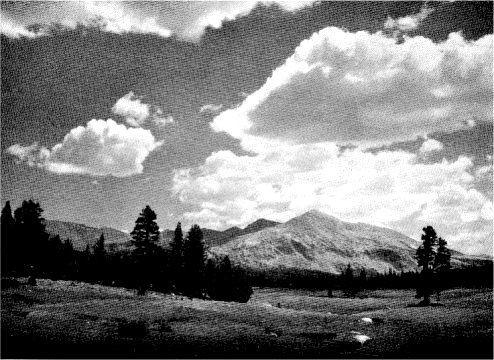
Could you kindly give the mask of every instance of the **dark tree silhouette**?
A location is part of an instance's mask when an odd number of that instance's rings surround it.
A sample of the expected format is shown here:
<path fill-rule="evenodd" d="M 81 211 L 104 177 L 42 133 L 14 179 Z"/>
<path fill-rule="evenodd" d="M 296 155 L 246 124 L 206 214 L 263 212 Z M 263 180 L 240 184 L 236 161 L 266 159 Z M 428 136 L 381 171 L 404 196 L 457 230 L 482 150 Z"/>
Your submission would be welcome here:
<path fill-rule="evenodd" d="M 202 231 L 198 225 L 193 225 L 187 235 L 184 244 L 183 258 L 184 262 L 184 281 L 183 285 L 185 294 L 191 297 L 203 297 L 204 289 L 204 279 L 206 255 L 205 243 L 203 239 L 203 235 Z"/>
<path fill-rule="evenodd" d="M 447 283 L 447 273 L 451 267 L 450 261 L 451 257 L 451 253 L 447 247 L 447 241 L 439 237 L 438 241 L 438 245 L 436 255 L 434 261 L 434 269 L 437 275 L 436 276 L 437 283 L 436 286 L 436 292 L 438 301 L 440 297 L 440 292 L 446 287 Z"/>
<path fill-rule="evenodd" d="M 216 300 L 226 301 L 247 302 L 252 294 L 252 289 L 246 278 L 246 274 L 239 268 L 233 266 L 228 256 L 221 257 L 223 258 L 208 259 L 206 269 L 206 280 L 207 292 L 210 298 Z"/>
<path fill-rule="evenodd" d="M 16 228 L 16 233 L 18 234 L 19 244 L 22 248 L 22 259 L 21 263 L 25 273 L 29 274 L 30 278 L 30 283 L 34 284 L 36 276 L 41 272 L 41 268 L 42 262 L 46 255 L 47 245 L 49 236 L 46 232 L 45 227 L 45 222 L 42 216 L 43 210 L 38 203 L 31 200 L 23 201 L 21 207 L 17 208 L 14 213 Z"/>
<path fill-rule="evenodd" d="M 2 270 L 3 274 L 12 272 L 17 262 L 16 260 L 19 254 L 19 250 L 16 246 L 16 240 L 15 242 L 14 232 L 15 222 L 13 217 L 11 208 L 10 201 L 7 201 L 4 208 L 2 209 L 0 223 L 1 221 L 1 256 Z"/>
<path fill-rule="evenodd" d="M 152 276 L 151 272 L 158 248 L 158 243 L 160 235 L 159 228 L 155 220 L 157 219 L 156 213 L 147 205 L 142 211 L 137 220 L 131 235 L 133 239 L 132 243 L 135 247 L 132 254 L 135 262 L 137 273 L 137 279 L 138 294 L 144 294 L 150 286 L 150 279 Z"/>
<path fill-rule="evenodd" d="M 94 245 L 93 248 L 93 252 L 95 257 L 98 257 L 103 258 L 105 255 L 106 254 L 105 249 L 105 240 L 103 232 L 100 237 Z"/>
<path fill-rule="evenodd" d="M 416 298 L 424 298 L 421 302 L 422 305 L 430 305 L 430 296 L 432 292 L 432 284 L 433 280 L 434 264 L 436 256 L 436 247 L 438 240 L 436 232 L 431 225 L 423 228 L 423 233 L 421 237 L 422 243 L 416 251 L 416 259 L 419 267 L 422 267 L 421 278 L 417 287 L 417 291 Z"/>
<path fill-rule="evenodd" d="M 357 290 L 354 277 L 352 268 L 350 264 L 348 264 L 346 269 L 342 275 L 342 281 L 343 293 L 347 296 L 355 297 Z"/>
<path fill-rule="evenodd" d="M 183 286 L 182 282 L 183 272 L 183 249 L 184 245 L 183 234 L 180 221 L 178 222 L 174 233 L 174 237 L 171 243 L 171 253 L 170 255 L 171 259 L 172 280 L 175 285 L 176 290 L 181 291 Z"/>

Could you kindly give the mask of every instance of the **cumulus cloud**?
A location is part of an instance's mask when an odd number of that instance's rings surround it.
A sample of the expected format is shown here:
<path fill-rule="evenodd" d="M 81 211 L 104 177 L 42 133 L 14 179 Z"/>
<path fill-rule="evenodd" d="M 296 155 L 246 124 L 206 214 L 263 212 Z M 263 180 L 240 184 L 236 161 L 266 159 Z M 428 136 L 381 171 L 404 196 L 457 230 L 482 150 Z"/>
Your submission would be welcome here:
<path fill-rule="evenodd" d="M 28 38 L 34 38 L 48 35 L 44 29 L 39 29 L 39 31 L 34 31 L 22 25 L 18 24 L 5 16 L 5 15 L 0 13 L 1 22 L 0 27 L 0 33 L 8 37 L 13 38 L 19 38 L 23 37 Z"/>
<path fill-rule="evenodd" d="M 30 166 L 36 166 L 57 174 L 86 174 L 96 176 L 112 175 L 116 177 L 126 177 L 143 172 L 143 162 L 151 152 L 161 146 L 162 142 L 156 140 L 149 130 L 129 128 L 110 119 L 106 120 L 100 120 L 92 119 L 85 127 L 80 126 L 71 130 L 64 138 L 62 142 L 57 144 L 50 149 L 34 144 L 30 146 L 13 145 L 7 149 L 7 152 L 16 157 L 22 162 L 26 162 Z"/>
<path fill-rule="evenodd" d="M 441 142 L 434 139 L 426 139 L 428 140 L 424 141 L 419 150 L 420 153 L 428 153 L 442 150 L 444 147 L 442 143 Z"/>
<path fill-rule="evenodd" d="M 61 2 L 46 5 L 41 9 L 36 8 L 37 17 L 22 16 L 22 12 L 14 13 L 18 19 L 17 25 L 9 24 L 5 25 L 2 16 L 2 33 L 10 37 L 36 37 L 47 32 L 34 32 L 27 30 L 27 26 L 37 24 L 48 29 L 54 24 L 58 24 L 73 30 L 79 23 L 86 26 L 96 26 L 103 31 L 120 34 L 130 33 L 149 34 L 167 38 L 175 34 L 181 38 L 196 41 L 200 39 L 207 27 L 218 28 L 222 26 L 223 21 L 232 20 L 249 13 L 260 3 L 269 4 L 276 3 L 288 11 L 295 11 L 313 3 L 313 0 L 291 1 L 224 1 L 216 2 L 208 1 L 186 2 L 148 2 L 144 5 L 137 2 L 109 1 L 87 1 Z"/>
<path fill-rule="evenodd" d="M 398 31 L 406 32 L 414 30 L 418 28 L 421 22 L 427 18 L 434 10 L 430 8 L 426 5 L 423 5 L 419 13 L 395 19 L 389 16 L 388 17 L 384 25 L 384 29 L 400 30 Z"/>
<path fill-rule="evenodd" d="M 221 28 L 223 21 L 232 20 L 249 13 L 260 3 L 268 5 L 277 3 L 283 10 L 291 11 L 295 11 L 310 5 L 316 1 L 314 0 L 290 1 L 277 1 L 270 0 L 266 1 L 261 1 L 207 2 L 200 2 L 191 6 L 195 7 L 195 13 L 185 27 L 181 32 L 182 36 L 192 39 L 199 39 L 202 35 L 207 27 L 216 28 Z"/>
<path fill-rule="evenodd" d="M 89 20 L 86 23 L 96 24 L 105 31 L 119 34 L 126 33 L 131 33 L 154 34 L 165 38 L 171 36 L 172 31 L 160 25 L 155 17 L 138 17 L 132 12 L 124 8 L 123 4 L 119 2 L 85 1 L 83 3 L 85 10 L 89 16 Z"/>
<path fill-rule="evenodd" d="M 213 104 L 209 104 L 202 106 L 200 109 L 200 113 L 208 112 L 213 113 L 215 113 L 219 111 L 223 108 L 223 105 L 221 104 L 217 105 Z"/>
<path fill-rule="evenodd" d="M 127 123 L 131 126 L 140 127 L 150 115 L 150 105 L 142 103 L 140 99 L 136 97 L 132 91 L 117 100 L 117 101 L 112 108 L 112 112 L 125 118 Z"/>
<path fill-rule="evenodd" d="M 112 108 L 112 112 L 117 115 L 124 117 L 127 124 L 133 127 L 140 127 L 144 125 L 147 120 L 158 126 L 164 126 L 174 122 L 172 115 L 164 116 L 162 109 L 158 107 L 143 103 L 142 100 L 131 91 L 119 99 L 117 101 Z"/>
<path fill-rule="evenodd" d="M 328 141 L 343 143 L 364 143 L 377 144 L 410 139 L 436 131 L 448 131 L 463 127 L 468 119 L 475 118 L 484 121 L 492 121 L 492 34 L 475 41 L 467 41 L 458 33 L 452 33 L 446 41 L 437 43 L 422 37 L 408 38 L 401 44 L 381 33 L 371 34 L 364 32 L 352 33 L 333 27 L 322 30 L 300 44 L 293 55 L 281 66 L 277 68 L 261 88 L 249 95 L 239 107 L 224 111 L 215 118 L 211 125 L 215 131 L 224 131 L 237 138 L 244 140 L 251 136 L 287 140 L 300 143 Z"/>

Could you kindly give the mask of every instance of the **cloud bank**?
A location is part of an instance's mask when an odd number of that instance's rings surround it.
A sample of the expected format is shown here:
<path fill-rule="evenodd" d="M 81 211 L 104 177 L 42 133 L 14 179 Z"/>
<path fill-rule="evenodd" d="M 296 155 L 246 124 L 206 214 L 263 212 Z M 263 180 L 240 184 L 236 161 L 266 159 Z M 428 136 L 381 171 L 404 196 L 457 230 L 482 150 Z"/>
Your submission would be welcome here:
<path fill-rule="evenodd" d="M 229 1 L 211 2 L 207 1 L 189 2 L 149 2 L 144 4 L 137 2 L 105 1 L 60 2 L 46 6 L 42 11 L 38 9 L 39 15 L 33 18 L 20 17 L 16 19 L 12 19 L 2 14 L 2 33 L 12 38 L 27 37 L 31 38 L 48 34 L 50 27 L 54 24 L 58 24 L 73 30 L 77 25 L 96 26 L 102 31 L 119 34 L 133 33 L 142 34 L 150 34 L 165 38 L 175 35 L 183 39 L 194 41 L 200 40 L 206 28 L 221 28 L 223 21 L 232 20 L 248 14 L 260 3 L 268 5 L 276 3 L 286 11 L 295 11 L 312 4 L 315 0 L 287 1 Z M 40 25 L 44 30 L 40 32 L 34 32 L 27 29 L 27 27 L 34 24 Z M 4 19 L 9 20 L 6 24 Z"/>
<path fill-rule="evenodd" d="M 381 33 L 371 34 L 364 32 L 352 33 L 333 27 L 322 30 L 300 44 L 293 55 L 281 66 L 277 68 L 261 88 L 249 95 L 239 107 L 225 111 L 216 117 L 211 125 L 215 131 L 224 131 L 236 138 L 246 140 L 252 136 L 302 143 L 327 141 L 359 144 L 368 143 L 373 145 L 411 139 L 438 131 L 449 131 L 463 127 L 473 118 L 483 121 L 492 121 L 492 34 L 475 41 L 467 41 L 458 33 L 452 33 L 445 42 L 437 43 L 422 37 L 407 38 L 400 44 Z"/>
<path fill-rule="evenodd" d="M 18 144 L 13 145 L 7 149 L 8 153 L 18 158 L 19 162 L 24 162 L 31 166 L 35 166 L 57 174 L 85 174 L 95 176 L 102 176 L 111 175 L 117 177 L 125 177 L 138 174 L 143 172 L 143 162 L 151 152 L 161 146 L 162 142 L 156 141 L 150 130 L 129 128 L 110 119 L 106 120 L 100 120 L 92 119 L 85 127 L 80 126 L 71 130 L 64 138 L 62 142 L 57 144 L 50 149 L 36 144 L 25 146 Z"/>
<path fill-rule="evenodd" d="M 200 168 L 176 170 L 174 178 L 174 191 L 181 201 L 194 206 L 195 210 L 185 214 L 185 219 L 191 223 L 196 222 L 208 227 L 225 228 L 236 225 L 243 226 L 261 217 L 281 221 L 285 221 L 308 210 L 316 208 L 347 221 L 368 223 L 393 228 L 415 238 L 419 237 L 421 227 L 431 224 L 457 249 L 473 252 L 492 250 L 492 200 L 472 187 L 475 180 L 472 158 L 461 156 L 456 160 L 430 164 L 420 163 L 420 155 L 401 151 L 384 151 L 374 154 L 357 149 L 341 151 L 332 143 L 289 146 L 251 156 L 238 156 L 228 151 L 213 153 Z M 459 230 L 467 229 L 479 239 L 474 250 L 472 244 L 462 242 Z"/>

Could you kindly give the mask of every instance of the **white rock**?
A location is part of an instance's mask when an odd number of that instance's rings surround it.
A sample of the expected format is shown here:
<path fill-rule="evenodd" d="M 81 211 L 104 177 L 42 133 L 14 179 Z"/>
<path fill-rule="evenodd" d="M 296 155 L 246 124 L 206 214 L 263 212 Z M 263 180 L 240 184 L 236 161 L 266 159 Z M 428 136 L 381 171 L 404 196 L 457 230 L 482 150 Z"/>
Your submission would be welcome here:
<path fill-rule="evenodd" d="M 371 339 L 370 337 L 362 334 L 357 334 L 359 335 L 354 335 L 354 339 L 355 339 L 362 344 L 363 344 L 367 341 Z"/>
<path fill-rule="evenodd" d="M 362 322 L 367 323 L 372 323 L 373 321 L 371 318 L 365 317 L 361 319 Z"/>

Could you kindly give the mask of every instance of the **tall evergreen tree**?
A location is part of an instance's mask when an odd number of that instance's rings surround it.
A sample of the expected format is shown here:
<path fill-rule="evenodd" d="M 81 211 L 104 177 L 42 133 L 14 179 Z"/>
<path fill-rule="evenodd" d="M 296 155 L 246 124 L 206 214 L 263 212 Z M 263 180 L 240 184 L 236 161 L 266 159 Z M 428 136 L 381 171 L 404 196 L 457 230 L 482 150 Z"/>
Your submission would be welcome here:
<path fill-rule="evenodd" d="M 155 258 L 158 251 L 158 243 L 160 235 L 159 228 L 156 222 L 157 217 L 155 212 L 147 205 L 142 211 L 137 220 L 131 235 L 133 239 L 132 243 L 135 247 L 133 251 L 133 257 L 138 270 L 137 278 L 138 294 L 144 294 L 150 286 L 150 280 L 153 275 L 151 272 L 154 267 Z"/>
<path fill-rule="evenodd" d="M 183 274 L 183 244 L 184 246 L 183 234 L 180 221 L 178 222 L 176 228 L 174 232 L 174 237 L 171 244 L 171 269 L 173 274 L 172 276 L 172 280 L 174 283 L 177 290 L 182 290 L 182 282 L 181 282 Z"/>
<path fill-rule="evenodd" d="M 105 240 L 103 232 L 100 237 L 94 245 L 93 248 L 93 252 L 95 257 L 103 258 L 105 254 Z"/>
<path fill-rule="evenodd" d="M 438 240 L 436 232 L 431 225 L 423 228 L 423 233 L 421 237 L 422 243 L 416 251 L 416 259 L 419 267 L 422 267 L 420 284 L 418 284 L 416 298 L 423 298 L 421 304 L 426 305 L 430 304 L 430 296 L 432 292 L 432 287 L 434 264 L 436 253 L 436 247 Z"/>
<path fill-rule="evenodd" d="M 104 267 L 106 253 L 105 248 L 105 240 L 103 232 L 100 237 L 93 246 L 93 252 L 91 264 L 91 277 L 93 281 L 98 281 L 105 280 Z"/>
<path fill-rule="evenodd" d="M 16 242 L 14 236 L 14 230 L 15 222 L 13 217 L 11 208 L 10 201 L 7 201 L 4 208 L 2 209 L 0 222 L 1 224 L 1 253 L 2 273 L 8 273 L 14 269 L 16 263 L 16 259 L 18 255 L 18 250 L 16 247 Z"/>
<path fill-rule="evenodd" d="M 439 237 L 437 250 L 434 261 L 434 269 L 437 273 L 436 278 L 437 283 L 436 286 L 436 292 L 437 298 L 439 301 L 440 294 L 443 289 L 447 287 L 447 273 L 451 266 L 450 262 L 451 256 L 450 250 L 447 247 L 447 242 L 443 238 Z"/>
<path fill-rule="evenodd" d="M 355 297 L 357 291 L 354 277 L 353 272 L 353 270 L 350 264 L 348 264 L 346 270 L 343 272 L 342 277 L 342 283 L 343 291 L 345 295 Z"/>
<path fill-rule="evenodd" d="M 189 231 L 185 240 L 183 257 L 184 261 L 184 292 L 191 297 L 202 297 L 204 292 L 205 285 L 204 284 L 204 279 L 206 255 L 205 243 L 203 239 L 203 235 L 202 231 L 198 225 L 193 225 Z"/>
<path fill-rule="evenodd" d="M 45 254 L 48 247 L 47 245 L 49 236 L 45 229 L 45 221 L 42 216 L 43 210 L 38 203 L 31 200 L 23 201 L 21 207 L 17 208 L 14 213 L 16 233 L 18 234 L 19 244 L 23 248 L 21 256 L 23 260 L 21 261 L 24 271 L 28 272 L 33 280 L 41 270 L 42 261 L 45 259 Z"/>

